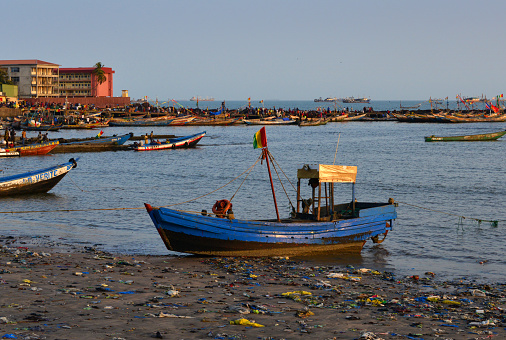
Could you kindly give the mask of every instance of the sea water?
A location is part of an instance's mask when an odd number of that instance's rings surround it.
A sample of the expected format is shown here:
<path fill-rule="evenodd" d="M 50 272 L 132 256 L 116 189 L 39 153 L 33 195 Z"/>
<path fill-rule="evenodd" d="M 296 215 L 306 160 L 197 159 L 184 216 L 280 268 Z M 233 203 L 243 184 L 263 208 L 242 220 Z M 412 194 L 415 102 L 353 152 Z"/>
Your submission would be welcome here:
<path fill-rule="evenodd" d="M 358 166 L 356 197 L 361 202 L 387 202 L 391 197 L 399 204 L 392 230 L 382 244 L 367 242 L 361 254 L 356 256 L 336 256 L 311 259 L 315 264 L 343 264 L 396 272 L 400 275 L 422 275 L 429 271 L 448 278 L 466 278 L 480 280 L 502 280 L 506 271 L 506 186 L 504 179 L 506 140 L 481 142 L 425 143 L 424 135 L 463 135 L 504 130 L 506 123 L 436 124 L 401 123 L 388 121 L 333 123 L 314 127 L 266 126 L 269 150 L 274 157 L 278 172 L 274 172 L 276 195 L 281 217 L 287 217 L 295 200 L 296 170 L 306 164 L 337 164 Z M 46 237 L 57 242 L 96 247 L 102 250 L 132 254 L 172 254 L 165 247 L 142 204 L 162 206 L 199 199 L 173 207 L 193 211 L 210 210 L 217 199 L 232 199 L 236 219 L 276 218 L 265 162 L 258 162 L 243 183 L 244 176 L 236 178 L 251 167 L 259 158 L 261 151 L 252 147 L 253 136 L 260 127 L 240 125 L 222 127 L 200 127 L 196 126 L 127 128 L 111 127 L 104 130 L 105 135 L 133 132 L 138 135 L 153 131 L 157 134 L 191 135 L 206 130 L 207 134 L 196 148 L 147 152 L 130 151 L 63 154 L 0 159 L 1 175 L 6 176 L 51 166 L 79 157 L 78 165 L 48 194 L 0 199 L 0 235 Z M 349 202 L 351 198 L 351 184 L 336 185 L 337 202 Z M 63 131 L 51 133 L 51 138 L 92 136 L 98 131 Z M 304 198 L 310 197 L 310 188 L 303 182 Z M 230 183 L 224 188 L 209 195 L 197 198 Z M 283 181 L 283 187 L 276 180 L 279 174 Z"/>

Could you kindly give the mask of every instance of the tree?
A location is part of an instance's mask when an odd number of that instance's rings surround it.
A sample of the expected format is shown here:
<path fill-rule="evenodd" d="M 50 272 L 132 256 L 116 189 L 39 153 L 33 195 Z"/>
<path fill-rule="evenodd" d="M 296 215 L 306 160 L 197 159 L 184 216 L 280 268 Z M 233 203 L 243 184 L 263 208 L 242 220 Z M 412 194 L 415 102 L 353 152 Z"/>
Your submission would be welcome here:
<path fill-rule="evenodd" d="M 9 78 L 7 71 L 4 69 L 0 68 L 0 84 L 7 84 L 12 85 L 13 83 Z"/>
<path fill-rule="evenodd" d="M 105 73 L 102 68 L 104 65 L 100 62 L 98 62 L 94 65 L 95 69 L 91 72 L 96 76 L 97 84 L 95 87 L 97 87 L 103 83 L 107 80 Z"/>

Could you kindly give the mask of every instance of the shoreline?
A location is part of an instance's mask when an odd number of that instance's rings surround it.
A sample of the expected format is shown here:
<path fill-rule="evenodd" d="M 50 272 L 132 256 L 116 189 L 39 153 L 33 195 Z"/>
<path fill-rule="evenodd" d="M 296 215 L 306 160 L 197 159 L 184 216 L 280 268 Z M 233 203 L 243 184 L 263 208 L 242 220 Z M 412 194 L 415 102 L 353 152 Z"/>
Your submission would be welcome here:
<path fill-rule="evenodd" d="M 164 338 L 169 339 L 289 339 L 298 338 L 339 339 L 389 339 L 398 338 L 421 339 L 445 338 L 464 339 L 506 337 L 506 283 L 448 282 L 431 272 L 401 278 L 392 273 L 348 266 L 309 266 L 306 262 L 280 258 L 233 258 L 181 256 L 111 254 L 88 247 L 69 246 L 65 248 L 26 238 L 0 237 L 0 333 L 5 338 L 29 339 L 80 338 L 114 339 Z"/>

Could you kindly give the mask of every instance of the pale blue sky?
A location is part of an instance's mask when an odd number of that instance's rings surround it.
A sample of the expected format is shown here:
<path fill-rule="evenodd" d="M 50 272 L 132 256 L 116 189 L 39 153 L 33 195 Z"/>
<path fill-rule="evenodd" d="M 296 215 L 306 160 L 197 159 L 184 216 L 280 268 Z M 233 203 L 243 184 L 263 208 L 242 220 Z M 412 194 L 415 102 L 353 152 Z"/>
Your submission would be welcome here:
<path fill-rule="evenodd" d="M 62 67 L 91 67 L 98 61 L 114 69 L 114 96 L 120 96 L 123 89 L 129 90 L 131 98 L 188 99 L 194 95 L 211 96 L 219 100 L 273 99 L 288 100 L 311 100 L 318 97 L 368 96 L 374 100 L 425 99 L 431 97 L 480 96 L 484 94 L 490 97 L 505 92 L 505 64 L 506 1 L 433 0 L 425 1 L 365 1 L 280 1 L 272 0 L 240 1 L 236 0 L 130 1 L 23 0 L 2 2 L 2 44 L 0 59 L 38 59 L 58 64 Z"/>

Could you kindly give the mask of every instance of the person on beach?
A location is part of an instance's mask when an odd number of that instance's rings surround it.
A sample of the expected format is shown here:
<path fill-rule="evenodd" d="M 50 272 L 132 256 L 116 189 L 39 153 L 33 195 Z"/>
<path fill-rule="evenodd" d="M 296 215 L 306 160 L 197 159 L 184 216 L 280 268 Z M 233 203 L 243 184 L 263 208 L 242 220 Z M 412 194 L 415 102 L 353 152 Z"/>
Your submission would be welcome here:
<path fill-rule="evenodd" d="M 7 127 L 4 134 L 4 140 L 5 140 L 7 147 L 9 144 L 9 131 Z"/>
<path fill-rule="evenodd" d="M 21 139 L 23 147 L 25 145 L 26 135 L 26 130 L 23 130 L 22 132 Z"/>

